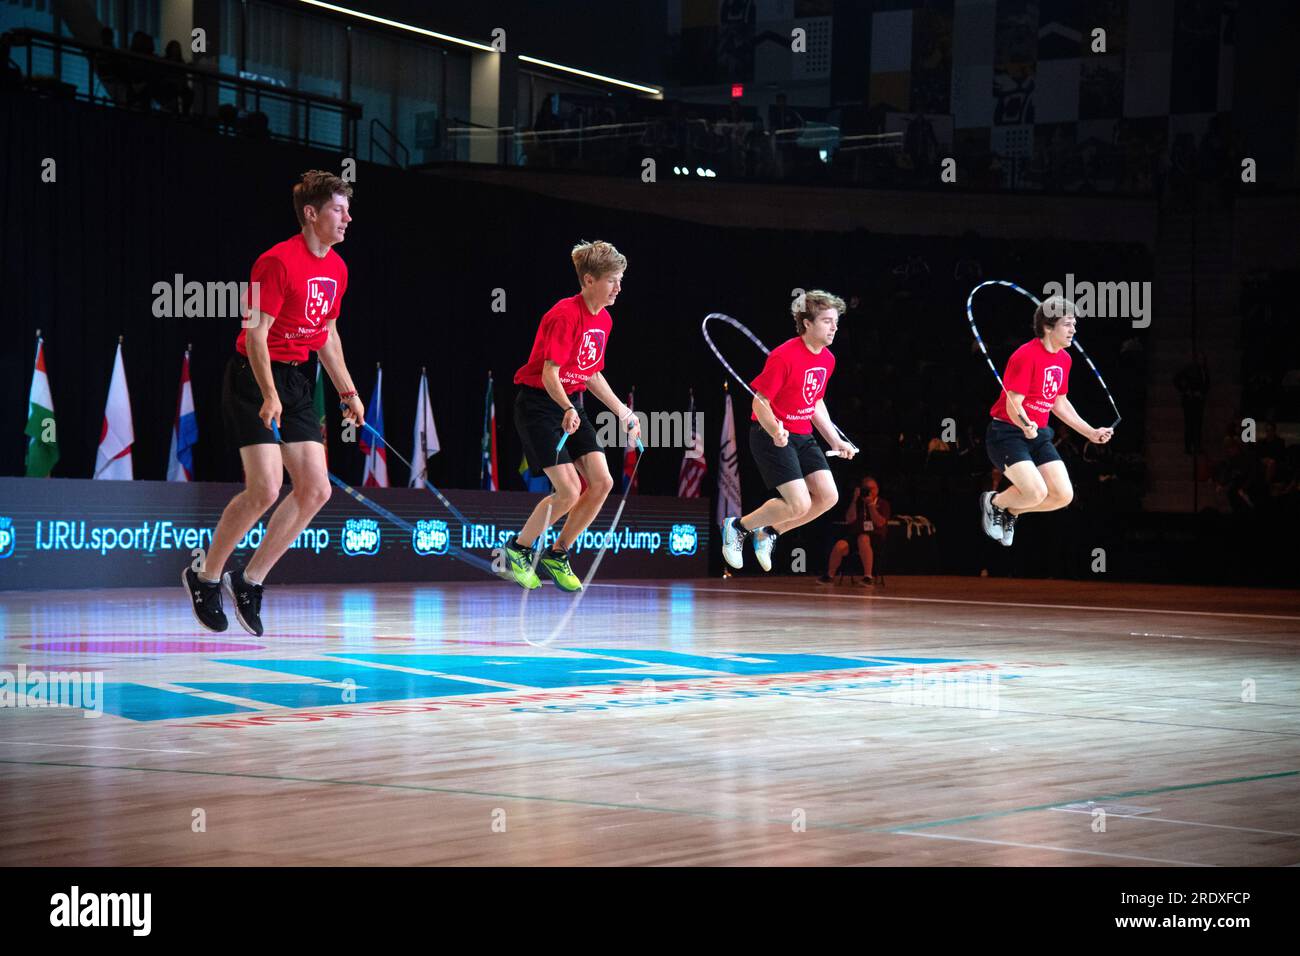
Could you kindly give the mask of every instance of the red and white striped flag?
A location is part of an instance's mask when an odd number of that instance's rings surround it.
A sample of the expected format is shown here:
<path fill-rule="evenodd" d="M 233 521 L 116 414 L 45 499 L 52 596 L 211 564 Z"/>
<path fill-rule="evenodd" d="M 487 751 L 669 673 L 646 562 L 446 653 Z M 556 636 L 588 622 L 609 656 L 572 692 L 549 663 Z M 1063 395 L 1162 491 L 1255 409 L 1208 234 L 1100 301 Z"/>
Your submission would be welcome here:
<path fill-rule="evenodd" d="M 131 410 L 123 359 L 122 345 L 119 339 L 97 454 L 94 478 L 109 480 L 133 480 L 132 451 L 134 437 Z"/>
<path fill-rule="evenodd" d="M 700 497 L 703 480 L 707 472 L 707 467 L 703 452 L 702 436 L 695 428 L 695 405 L 692 388 L 687 416 L 688 442 L 680 470 L 677 494 L 680 497 Z"/>

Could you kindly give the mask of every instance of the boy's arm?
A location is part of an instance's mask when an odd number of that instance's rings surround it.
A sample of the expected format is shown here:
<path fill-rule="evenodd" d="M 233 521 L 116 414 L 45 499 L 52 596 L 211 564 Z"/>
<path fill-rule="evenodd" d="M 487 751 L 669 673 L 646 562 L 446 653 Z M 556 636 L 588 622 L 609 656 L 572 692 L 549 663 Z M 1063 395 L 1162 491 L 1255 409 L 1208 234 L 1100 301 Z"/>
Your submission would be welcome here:
<path fill-rule="evenodd" d="M 359 397 L 357 390 L 344 360 L 343 350 L 335 319 L 328 322 L 329 334 L 324 344 L 317 352 L 319 360 L 347 407 L 345 415 L 353 419 L 357 425 L 364 425 L 364 406 Z"/>

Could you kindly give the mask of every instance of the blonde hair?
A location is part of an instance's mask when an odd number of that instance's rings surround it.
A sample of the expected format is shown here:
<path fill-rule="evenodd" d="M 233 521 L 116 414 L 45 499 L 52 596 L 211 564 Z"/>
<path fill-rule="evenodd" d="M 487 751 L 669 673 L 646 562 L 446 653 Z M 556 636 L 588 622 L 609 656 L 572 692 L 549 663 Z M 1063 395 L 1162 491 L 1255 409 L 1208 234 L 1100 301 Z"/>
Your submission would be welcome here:
<path fill-rule="evenodd" d="M 614 272 L 626 271 L 627 259 L 610 243 L 598 240 L 591 242 L 581 242 L 574 246 L 570 254 L 581 285 L 584 274 L 591 274 L 596 280 Z"/>
<path fill-rule="evenodd" d="M 792 303 L 791 310 L 795 326 L 796 335 L 801 336 L 806 332 L 805 323 L 814 321 L 818 313 L 834 307 L 842 317 L 847 305 L 840 297 L 823 290 L 813 290 L 799 294 Z"/>

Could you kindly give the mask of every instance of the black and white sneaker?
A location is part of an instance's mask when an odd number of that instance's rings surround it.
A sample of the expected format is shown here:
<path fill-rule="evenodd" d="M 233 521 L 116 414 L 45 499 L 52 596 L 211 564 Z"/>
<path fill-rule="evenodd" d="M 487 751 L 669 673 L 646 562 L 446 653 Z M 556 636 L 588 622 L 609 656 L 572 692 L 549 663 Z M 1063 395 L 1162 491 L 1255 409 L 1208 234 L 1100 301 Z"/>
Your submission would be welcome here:
<path fill-rule="evenodd" d="M 743 547 L 745 539 L 751 533 L 741 528 L 738 517 L 729 517 L 724 520 L 723 527 L 722 554 L 726 563 L 735 569 L 741 569 L 743 565 Z"/>
<path fill-rule="evenodd" d="M 242 570 L 236 573 L 226 572 L 223 576 L 223 583 L 226 591 L 231 597 L 237 619 L 246 632 L 260 638 L 264 631 L 260 616 L 260 611 L 263 594 L 263 586 L 250 583 L 245 578 Z"/>
<path fill-rule="evenodd" d="M 1002 532 L 1001 542 L 1003 546 L 1012 546 L 1014 535 L 1014 529 L 1018 516 L 1005 509 L 998 509 Z"/>
<path fill-rule="evenodd" d="M 995 493 L 990 491 L 982 494 L 980 501 L 980 508 L 983 532 L 995 541 L 1001 541 L 1003 536 L 1003 525 L 1001 518 L 1002 509 L 994 505 L 992 500 Z"/>
<path fill-rule="evenodd" d="M 193 569 L 187 565 L 182 574 L 182 583 L 191 601 L 194 615 L 199 624 L 211 631 L 224 632 L 228 627 L 228 619 L 224 613 L 222 603 L 221 582 L 203 582 Z"/>

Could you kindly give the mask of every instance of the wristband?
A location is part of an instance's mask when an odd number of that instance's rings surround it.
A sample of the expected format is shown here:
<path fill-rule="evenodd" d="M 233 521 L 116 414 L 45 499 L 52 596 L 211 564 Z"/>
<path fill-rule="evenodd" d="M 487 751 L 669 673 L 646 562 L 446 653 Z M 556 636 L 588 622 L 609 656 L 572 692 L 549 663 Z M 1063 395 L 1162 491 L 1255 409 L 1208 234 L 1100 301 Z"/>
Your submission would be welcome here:
<path fill-rule="evenodd" d="M 576 414 L 576 408 L 573 406 L 569 406 L 561 413 L 563 414 L 567 414 L 567 411 L 573 410 Z"/>
<path fill-rule="evenodd" d="M 348 400 L 354 398 L 358 396 L 358 392 L 355 390 L 344 392 L 345 393 L 340 393 L 339 398 L 342 400 Z"/>

